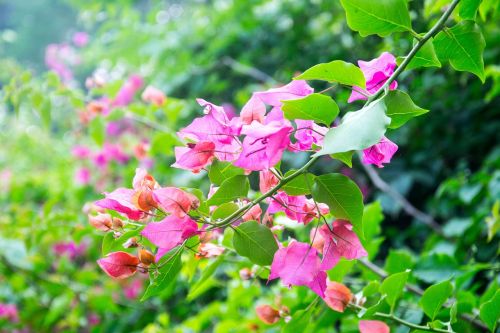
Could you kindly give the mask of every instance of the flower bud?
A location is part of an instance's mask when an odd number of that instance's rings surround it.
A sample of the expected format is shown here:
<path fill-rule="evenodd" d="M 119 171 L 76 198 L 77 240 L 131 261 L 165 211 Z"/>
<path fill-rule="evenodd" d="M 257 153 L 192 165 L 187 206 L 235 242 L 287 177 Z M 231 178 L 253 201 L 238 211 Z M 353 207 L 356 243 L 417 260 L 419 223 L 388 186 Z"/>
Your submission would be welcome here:
<path fill-rule="evenodd" d="M 280 320 L 280 315 L 279 311 L 273 308 L 269 305 L 261 305 L 256 307 L 256 312 L 259 319 L 265 323 L 270 325 L 275 323 Z"/>
<path fill-rule="evenodd" d="M 113 229 L 119 229 L 123 228 L 123 224 L 124 225 L 122 220 L 118 218 L 114 217 L 113 216 L 112 223 Z"/>
<path fill-rule="evenodd" d="M 155 258 L 153 253 L 145 249 L 140 249 L 139 252 L 139 259 L 141 262 L 142 263 L 147 266 L 151 265 L 154 261 Z"/>
<path fill-rule="evenodd" d="M 153 197 L 152 191 L 148 189 L 143 189 L 145 190 L 140 190 L 134 193 L 134 195 L 132 199 L 132 201 L 137 208 L 143 211 L 150 211 L 158 206 L 157 205 L 157 204 Z"/>
<path fill-rule="evenodd" d="M 106 214 L 98 213 L 96 216 L 88 215 L 89 221 L 90 224 L 98 230 L 107 231 L 111 230 L 113 226 L 111 214 Z"/>
<path fill-rule="evenodd" d="M 253 276 L 252 271 L 248 268 L 244 268 L 239 271 L 240 278 L 243 280 L 248 280 L 252 278 Z"/>
<path fill-rule="evenodd" d="M 132 237 L 127 240 L 127 241 L 123 243 L 124 248 L 134 248 L 139 246 L 138 242 L 137 244 L 137 239 L 134 237 Z"/>

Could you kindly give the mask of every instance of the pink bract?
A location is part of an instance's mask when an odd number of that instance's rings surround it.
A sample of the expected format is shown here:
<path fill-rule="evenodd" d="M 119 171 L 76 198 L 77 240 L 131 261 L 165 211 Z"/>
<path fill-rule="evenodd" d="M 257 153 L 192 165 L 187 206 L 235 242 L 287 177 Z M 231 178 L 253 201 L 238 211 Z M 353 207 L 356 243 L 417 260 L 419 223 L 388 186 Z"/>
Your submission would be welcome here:
<path fill-rule="evenodd" d="M 367 98 L 355 90 L 361 91 L 369 95 L 375 93 L 387 80 L 393 73 L 397 65 L 395 57 L 391 54 L 387 52 L 383 52 L 379 57 L 367 62 L 359 60 L 358 64 L 364 74 L 366 82 L 366 91 L 360 87 L 354 87 L 348 101 L 349 103 L 358 100 L 366 100 Z M 393 81 L 390 85 L 389 89 L 393 90 L 397 88 L 397 82 Z"/>
<path fill-rule="evenodd" d="M 192 171 L 193 173 L 197 173 L 204 169 L 207 165 L 211 163 L 215 156 L 215 143 L 208 141 L 201 141 L 195 144 L 188 144 L 188 147 L 175 147 L 176 163 L 172 164 L 172 167 L 174 167 Z"/>
<path fill-rule="evenodd" d="M 160 188 L 153 191 L 153 196 L 154 200 L 158 203 L 159 207 L 165 211 L 165 212 L 170 213 L 180 218 L 185 217 L 189 211 L 193 208 L 197 208 L 199 204 L 199 199 L 194 195 L 177 188 L 173 187 L 167 187 L 163 188 Z"/>
<path fill-rule="evenodd" d="M 271 268 L 269 280 L 280 278 L 285 286 L 291 287 L 292 285 L 301 286 L 307 286 L 313 291 L 321 297 L 324 297 L 324 293 L 326 288 L 326 273 L 320 270 L 321 263 L 316 250 L 306 243 L 291 241 L 287 247 L 281 248 L 275 253 Z"/>
<path fill-rule="evenodd" d="M 390 333 L 390 329 L 388 325 L 381 321 L 373 320 L 360 320 L 359 323 L 359 327 L 360 333 Z"/>
<path fill-rule="evenodd" d="M 117 251 L 109 254 L 104 258 L 97 260 L 98 265 L 100 266 L 107 275 L 115 279 L 123 279 L 132 276 L 137 270 L 137 265 L 139 265 L 139 259 L 135 256 L 123 251 Z"/>
<path fill-rule="evenodd" d="M 161 221 L 149 223 L 141 232 L 141 235 L 160 248 L 156 257 L 157 262 L 162 256 L 175 247 L 181 244 L 185 240 L 198 233 L 198 225 L 192 219 L 187 216 L 181 218 L 171 215 Z"/>
<path fill-rule="evenodd" d="M 383 137 L 380 142 L 368 148 L 363 150 L 363 155 L 362 162 L 365 164 L 373 164 L 382 169 L 384 163 L 390 163 L 393 156 L 398 150 L 398 146 L 387 138 Z"/>
<path fill-rule="evenodd" d="M 352 226 L 349 222 L 341 220 L 334 221 L 330 231 L 329 227 L 325 225 L 322 226 L 319 231 L 325 242 L 323 250 L 323 259 L 321 265 L 321 269 L 328 270 L 332 268 L 337 264 L 341 257 L 351 260 L 367 256 L 368 254 L 360 242 L 358 237 L 354 231 L 352 231 Z"/>
<path fill-rule="evenodd" d="M 133 203 L 133 198 L 135 191 L 131 189 L 119 188 L 110 193 L 105 193 L 106 197 L 103 199 L 96 201 L 95 204 L 100 207 L 113 210 L 133 220 L 139 220 L 145 217 L 145 213 L 137 208 Z"/>

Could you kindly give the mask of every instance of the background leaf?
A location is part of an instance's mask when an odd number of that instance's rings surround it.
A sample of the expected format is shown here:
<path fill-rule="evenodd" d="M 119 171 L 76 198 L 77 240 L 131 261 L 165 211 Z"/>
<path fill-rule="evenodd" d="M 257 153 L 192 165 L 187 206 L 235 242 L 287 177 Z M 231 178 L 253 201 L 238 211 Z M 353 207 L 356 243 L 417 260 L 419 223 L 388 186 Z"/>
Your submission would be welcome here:
<path fill-rule="evenodd" d="M 324 124 L 328 126 L 332 123 L 339 113 L 339 107 L 333 99 L 325 95 L 315 93 L 300 99 L 288 100 L 283 101 L 282 109 L 286 118 L 292 120 L 297 119 L 312 120 L 319 124 Z"/>
<path fill-rule="evenodd" d="M 422 297 L 419 302 L 419 304 L 422 308 L 427 316 L 433 321 L 443 305 L 451 295 L 453 288 L 452 284 L 448 281 L 443 281 L 443 282 L 433 285 L 426 289 Z"/>
<path fill-rule="evenodd" d="M 219 188 L 211 198 L 206 201 L 209 206 L 216 205 L 232 201 L 238 198 L 244 197 L 248 194 L 249 186 L 248 178 L 243 175 L 237 175 L 223 181 Z"/>

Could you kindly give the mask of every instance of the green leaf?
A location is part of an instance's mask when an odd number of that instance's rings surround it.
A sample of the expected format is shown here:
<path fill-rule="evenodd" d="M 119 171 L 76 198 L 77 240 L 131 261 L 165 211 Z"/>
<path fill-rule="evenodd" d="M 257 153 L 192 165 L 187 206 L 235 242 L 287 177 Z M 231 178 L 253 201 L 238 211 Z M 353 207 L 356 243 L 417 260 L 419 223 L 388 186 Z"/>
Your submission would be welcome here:
<path fill-rule="evenodd" d="M 459 15 L 462 19 L 467 20 L 475 20 L 477 12 L 481 3 L 481 0 L 462 0 L 459 4 Z"/>
<path fill-rule="evenodd" d="M 413 257 L 408 251 L 401 249 L 397 249 L 395 250 L 390 250 L 387 258 L 385 263 L 384 270 L 391 274 L 397 273 L 399 272 L 403 272 L 409 269 L 412 269 L 415 264 Z"/>
<path fill-rule="evenodd" d="M 273 260 L 275 252 L 278 250 L 278 246 L 274 237 L 270 229 L 267 227 L 254 221 L 249 221 L 243 223 L 234 229 L 233 245 L 237 253 L 242 256 L 249 258 L 254 263 L 262 266 L 271 264 Z"/>
<path fill-rule="evenodd" d="M 283 328 L 282 333 L 288 333 L 305 332 L 307 328 L 311 325 L 311 318 L 314 308 L 316 307 L 317 301 L 313 301 L 314 303 L 310 306 L 303 310 L 299 310 L 292 314 L 292 318 Z"/>
<path fill-rule="evenodd" d="M 406 0 L 380 0 L 376 1 L 370 0 L 341 0 L 341 4 L 346 12 L 347 21 L 348 25 L 352 30 L 357 31 L 364 37 L 369 35 L 376 34 L 382 37 L 389 35 L 390 33 L 397 32 L 411 31 L 411 21 Z"/>
<path fill-rule="evenodd" d="M 431 286 L 426 289 L 419 302 L 419 304 L 422 308 L 427 316 L 433 321 L 443 305 L 451 295 L 453 288 L 452 284 L 448 280 Z"/>
<path fill-rule="evenodd" d="M 225 259 L 225 255 L 222 254 L 204 270 L 200 277 L 195 284 L 191 287 L 187 296 L 187 300 L 190 301 L 200 295 L 200 290 L 204 290 L 204 285 L 208 283 L 210 279 L 220 265 Z"/>
<path fill-rule="evenodd" d="M 399 128 L 412 118 L 419 116 L 428 112 L 430 110 L 423 109 L 414 104 L 409 95 L 402 91 L 398 90 L 391 91 L 383 98 L 386 106 L 386 114 L 391 118 L 391 122 L 388 128 L 394 129 Z"/>
<path fill-rule="evenodd" d="M 306 195 L 310 194 L 310 189 L 312 188 L 316 176 L 310 173 L 306 173 L 298 176 L 283 186 L 282 189 L 289 195 L 295 196 L 302 195 Z M 290 170 L 285 174 L 285 178 L 296 171 L 294 170 Z"/>
<path fill-rule="evenodd" d="M 441 67 L 441 64 L 436 54 L 432 37 L 428 42 L 424 44 L 411 60 L 406 68 L 408 70 L 421 67 Z M 406 57 L 398 57 L 397 62 L 399 66 Z M 418 41 L 415 39 L 412 45 L 415 45 Z"/>
<path fill-rule="evenodd" d="M 181 269 L 181 256 L 183 247 L 179 247 L 181 248 L 176 248 L 166 254 L 158 264 L 162 267 L 159 268 L 159 274 L 150 284 L 147 288 L 146 291 L 141 299 L 143 301 L 153 296 L 161 294 L 170 284 L 175 282 L 175 280 Z"/>
<path fill-rule="evenodd" d="M 133 237 L 137 236 L 144 227 L 138 227 L 137 229 L 129 230 L 123 233 L 120 237 L 116 238 L 114 237 L 114 233 L 110 232 L 106 233 L 103 239 L 101 248 L 103 256 L 115 251 L 124 251 L 123 245 L 126 241 Z"/>
<path fill-rule="evenodd" d="M 386 129 L 392 120 L 385 114 L 386 108 L 383 100 L 379 100 L 372 103 L 358 111 L 347 113 L 343 118 L 339 126 L 330 129 L 325 136 L 323 146 L 321 150 L 314 155 L 317 156 L 329 154 L 348 152 L 355 150 L 361 150 L 369 147 L 379 142 L 385 133 Z"/>
<path fill-rule="evenodd" d="M 360 68 L 353 64 L 339 60 L 335 60 L 328 63 L 320 63 L 308 69 L 300 75 L 294 78 L 296 80 L 320 80 L 330 82 L 337 82 L 344 85 L 353 86 L 357 86 L 365 88 L 366 84 L 364 75 Z"/>
<path fill-rule="evenodd" d="M 223 181 L 220 187 L 215 193 L 207 202 L 208 206 L 219 205 L 223 203 L 230 202 L 238 198 L 244 197 L 248 194 L 249 186 L 248 178 L 243 175 L 237 175 Z"/>
<path fill-rule="evenodd" d="M 312 120 L 319 124 L 321 123 L 329 126 L 338 115 L 339 113 L 339 108 L 336 102 L 328 96 L 316 93 L 314 93 L 300 99 L 288 100 L 283 101 L 282 109 L 286 118 L 292 120 L 298 119 L 307 120 Z"/>
<path fill-rule="evenodd" d="M 101 116 L 97 116 L 91 120 L 89 124 L 89 134 L 94 141 L 100 146 L 102 146 L 104 142 L 105 138 L 105 126 Z"/>
<path fill-rule="evenodd" d="M 391 308 L 393 310 L 398 300 L 401 296 L 403 292 L 406 283 L 409 276 L 409 270 L 404 272 L 396 273 L 391 275 L 384 279 L 379 290 L 383 295 L 387 295 L 385 299 Z"/>
<path fill-rule="evenodd" d="M 341 174 L 332 173 L 316 177 L 312 192 L 313 198 L 319 202 L 326 203 L 329 207 L 332 214 L 337 218 L 349 220 L 358 234 L 363 238 L 363 228 L 362 224 L 363 214 L 363 197 L 361 192 L 357 185 L 349 178 Z"/>
<path fill-rule="evenodd" d="M 481 305 L 480 310 L 480 316 L 481 320 L 485 323 L 492 332 L 494 332 L 498 321 L 500 318 L 500 290 L 497 290 L 493 298 L 486 302 Z"/>
<path fill-rule="evenodd" d="M 340 161 L 349 167 L 352 168 L 352 157 L 354 153 L 354 151 L 350 151 L 346 152 L 331 154 L 331 157 Z"/>
<path fill-rule="evenodd" d="M 240 168 L 234 166 L 229 162 L 222 162 L 215 159 L 212 164 L 208 173 L 209 178 L 212 183 L 216 185 L 220 185 L 227 179 L 237 175 L 244 175 L 244 170 Z"/>
<path fill-rule="evenodd" d="M 434 37 L 434 44 L 437 55 L 441 61 L 449 61 L 452 67 L 459 71 L 467 71 L 472 73 L 479 77 L 484 84 L 485 78 L 483 55 L 483 51 L 485 47 L 485 41 L 479 27 L 472 21 L 462 21 L 453 27 L 442 31 Z"/>
<path fill-rule="evenodd" d="M 212 215 L 212 220 L 215 221 L 222 220 L 230 215 L 239 209 L 239 207 L 236 203 L 230 202 L 221 205 L 215 209 Z"/>

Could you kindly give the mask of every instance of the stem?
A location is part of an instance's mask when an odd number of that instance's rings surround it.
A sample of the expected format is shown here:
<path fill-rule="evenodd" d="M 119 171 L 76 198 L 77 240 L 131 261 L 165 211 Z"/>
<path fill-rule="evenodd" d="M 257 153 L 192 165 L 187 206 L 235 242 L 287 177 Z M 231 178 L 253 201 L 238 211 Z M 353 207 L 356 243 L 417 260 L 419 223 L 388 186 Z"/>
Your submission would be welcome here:
<path fill-rule="evenodd" d="M 233 223 L 235 219 L 239 218 L 245 212 L 252 207 L 258 204 L 267 198 L 274 194 L 286 184 L 300 175 L 306 172 L 310 166 L 314 164 L 318 160 L 320 156 L 316 156 L 311 158 L 307 163 L 293 173 L 286 177 L 282 178 L 278 184 L 266 193 L 257 198 L 246 205 L 242 207 L 220 222 L 216 224 L 212 227 L 206 228 L 209 230 L 216 228 L 224 227 Z"/>
<path fill-rule="evenodd" d="M 127 113 L 125 116 L 126 119 L 129 119 L 141 124 L 147 127 L 149 127 L 156 130 L 168 133 L 172 131 L 168 128 L 151 121 L 148 119 L 138 115 L 130 113 Z"/>
<path fill-rule="evenodd" d="M 367 104 L 379 97 L 382 92 L 389 88 L 390 84 L 402 73 L 413 58 L 423 45 L 440 31 L 453 11 L 460 1 L 461 0 L 454 0 L 449 7 L 444 13 L 441 17 L 431 29 L 420 39 L 418 41 L 405 58 L 401 64 L 396 70 L 382 86 L 368 99 Z"/>
<path fill-rule="evenodd" d="M 392 314 L 383 313 L 379 312 L 377 312 L 373 315 L 376 317 L 387 319 L 391 320 L 408 327 L 413 329 L 430 332 L 451 333 L 455 333 L 453 332 L 455 331 L 436 328 L 432 328 L 428 326 L 425 326 L 412 323 L 405 320 Z M 351 303 L 348 305 L 359 311 L 363 310 L 367 310 L 364 307 Z"/>

